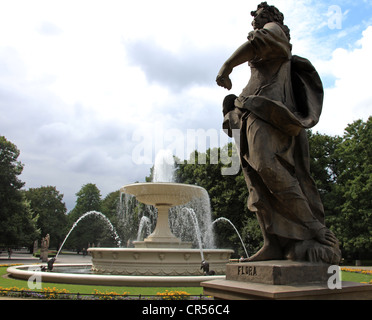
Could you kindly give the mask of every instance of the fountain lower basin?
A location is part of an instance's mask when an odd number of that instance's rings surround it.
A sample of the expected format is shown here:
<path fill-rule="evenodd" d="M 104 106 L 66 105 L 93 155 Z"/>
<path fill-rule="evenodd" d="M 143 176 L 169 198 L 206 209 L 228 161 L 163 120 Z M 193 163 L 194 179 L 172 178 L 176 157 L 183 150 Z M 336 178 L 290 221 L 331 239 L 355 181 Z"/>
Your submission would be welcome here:
<path fill-rule="evenodd" d="M 203 275 L 201 268 L 201 254 L 199 249 L 169 248 L 91 248 L 88 250 L 92 257 L 92 270 L 97 273 L 123 275 L 148 276 L 198 276 Z M 218 275 L 225 275 L 226 265 L 233 251 L 229 249 L 204 249 L 203 252 L 205 260 L 209 262 L 211 269 Z"/>
<path fill-rule="evenodd" d="M 7 271 L 13 278 L 27 280 L 38 277 L 38 279 L 44 283 L 52 282 L 53 283 L 63 283 L 87 285 L 121 286 L 135 286 L 158 287 L 193 287 L 200 286 L 200 283 L 209 280 L 221 280 L 225 279 L 225 275 L 217 275 L 207 276 L 203 275 L 193 276 L 137 276 L 123 275 L 97 274 L 93 272 L 87 272 L 81 273 L 80 270 L 83 269 L 90 270 L 91 265 L 81 264 L 55 264 L 52 272 L 47 272 L 35 271 L 35 269 L 41 266 L 33 265 L 12 266 L 7 269 Z M 62 270 L 58 270 L 60 267 Z"/>

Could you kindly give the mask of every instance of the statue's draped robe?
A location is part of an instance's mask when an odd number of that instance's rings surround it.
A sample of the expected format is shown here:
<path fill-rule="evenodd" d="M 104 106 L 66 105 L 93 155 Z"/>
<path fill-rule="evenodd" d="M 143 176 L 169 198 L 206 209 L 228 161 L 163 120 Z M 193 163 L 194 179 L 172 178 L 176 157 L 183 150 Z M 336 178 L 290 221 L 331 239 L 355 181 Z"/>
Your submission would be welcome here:
<path fill-rule="evenodd" d="M 256 212 L 263 232 L 275 235 L 282 239 L 307 240 L 314 238 L 315 232 L 324 227 L 324 212 L 320 197 L 309 171 L 309 154 L 307 137 L 305 129 L 313 127 L 318 121 L 321 112 L 323 99 L 323 87 L 317 72 L 308 60 L 291 54 L 291 46 L 284 32 L 278 24 L 272 22 L 265 25 L 263 29 L 253 30 L 247 38 L 256 56 L 248 63 L 251 68 L 251 79 L 235 102 L 235 109 L 226 113 L 223 126 L 232 135 L 232 129 L 238 129 L 240 134 L 239 148 L 241 163 L 249 191 L 248 208 L 252 211 Z"/>

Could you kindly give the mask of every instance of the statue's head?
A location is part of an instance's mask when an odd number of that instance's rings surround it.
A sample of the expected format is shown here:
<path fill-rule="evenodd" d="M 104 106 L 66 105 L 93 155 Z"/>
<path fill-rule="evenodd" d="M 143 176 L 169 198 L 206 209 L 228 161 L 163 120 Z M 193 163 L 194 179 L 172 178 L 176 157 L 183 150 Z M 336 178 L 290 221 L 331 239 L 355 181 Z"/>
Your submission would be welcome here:
<path fill-rule="evenodd" d="M 284 20 L 284 16 L 275 6 L 271 6 L 266 3 L 268 2 L 262 2 L 257 6 L 257 10 L 251 12 L 251 14 L 254 18 L 252 24 L 255 29 L 259 29 L 263 28 L 263 27 L 262 23 L 267 24 L 265 23 L 272 22 L 276 22 L 280 24 L 283 24 Z"/>
<path fill-rule="evenodd" d="M 284 16 L 275 6 L 271 6 L 266 3 L 268 2 L 262 2 L 257 6 L 257 10 L 253 11 L 251 11 L 251 14 L 254 18 L 252 22 L 252 25 L 255 30 L 257 29 L 261 29 L 265 26 L 264 25 L 270 22 L 275 22 L 279 24 L 282 28 L 288 38 L 289 39 L 290 39 L 288 26 L 284 25 Z"/>

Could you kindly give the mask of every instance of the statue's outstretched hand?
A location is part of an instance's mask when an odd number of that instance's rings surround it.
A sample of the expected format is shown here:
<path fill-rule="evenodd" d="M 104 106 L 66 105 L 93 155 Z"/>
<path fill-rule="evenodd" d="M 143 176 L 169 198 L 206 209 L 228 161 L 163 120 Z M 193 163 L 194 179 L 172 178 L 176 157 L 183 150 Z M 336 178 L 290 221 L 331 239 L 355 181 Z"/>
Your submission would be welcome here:
<path fill-rule="evenodd" d="M 230 68 L 228 63 L 225 63 L 220 70 L 217 76 L 216 81 L 218 85 L 225 88 L 229 90 L 232 88 L 232 83 L 230 77 L 229 79 L 229 75 L 232 71 L 232 70 L 231 66 Z"/>
<path fill-rule="evenodd" d="M 232 83 L 230 78 L 229 77 L 229 76 L 218 75 L 216 79 L 217 84 L 220 86 L 229 90 L 232 88 Z"/>

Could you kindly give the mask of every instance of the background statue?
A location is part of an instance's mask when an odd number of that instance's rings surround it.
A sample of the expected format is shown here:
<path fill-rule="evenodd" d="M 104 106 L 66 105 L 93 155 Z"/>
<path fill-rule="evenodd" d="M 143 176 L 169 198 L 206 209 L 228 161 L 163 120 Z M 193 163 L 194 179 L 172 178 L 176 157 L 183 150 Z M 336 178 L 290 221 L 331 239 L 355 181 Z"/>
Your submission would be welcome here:
<path fill-rule="evenodd" d="M 50 241 L 50 237 L 48 233 L 44 238 L 41 239 L 40 257 L 43 263 L 48 261 L 48 250 Z"/>
<path fill-rule="evenodd" d="M 207 261 L 203 260 L 201 264 L 201 268 L 199 269 L 203 269 L 204 276 L 205 275 L 215 275 L 215 271 L 214 270 L 210 270 L 209 267 L 209 263 Z"/>
<path fill-rule="evenodd" d="M 248 208 L 256 214 L 264 239 L 264 245 L 256 254 L 250 257 L 248 261 L 280 259 L 300 260 L 335 264 L 339 263 L 341 256 L 336 237 L 324 224 L 324 210 L 315 184 L 310 174 L 308 142 L 305 129 L 313 127 L 319 121 L 323 100 L 323 88 L 318 73 L 309 61 L 297 56 L 292 56 L 289 29 L 283 22 L 284 16 L 277 8 L 262 2 L 251 14 L 254 18 L 252 24 L 254 30 L 248 34 L 248 41 L 238 48 L 223 65 L 219 72 L 216 80 L 218 85 L 230 90 L 232 85 L 229 75 L 236 66 L 248 62 L 251 69 L 251 78 L 239 97 L 228 94 L 223 103 L 224 127 L 232 137 L 233 128 L 239 130 L 240 136 L 236 141 L 240 154 L 241 165 L 249 191 Z"/>
<path fill-rule="evenodd" d="M 43 239 L 42 237 L 41 244 L 41 248 L 44 249 L 48 249 L 49 247 L 50 237 L 48 233 Z"/>

